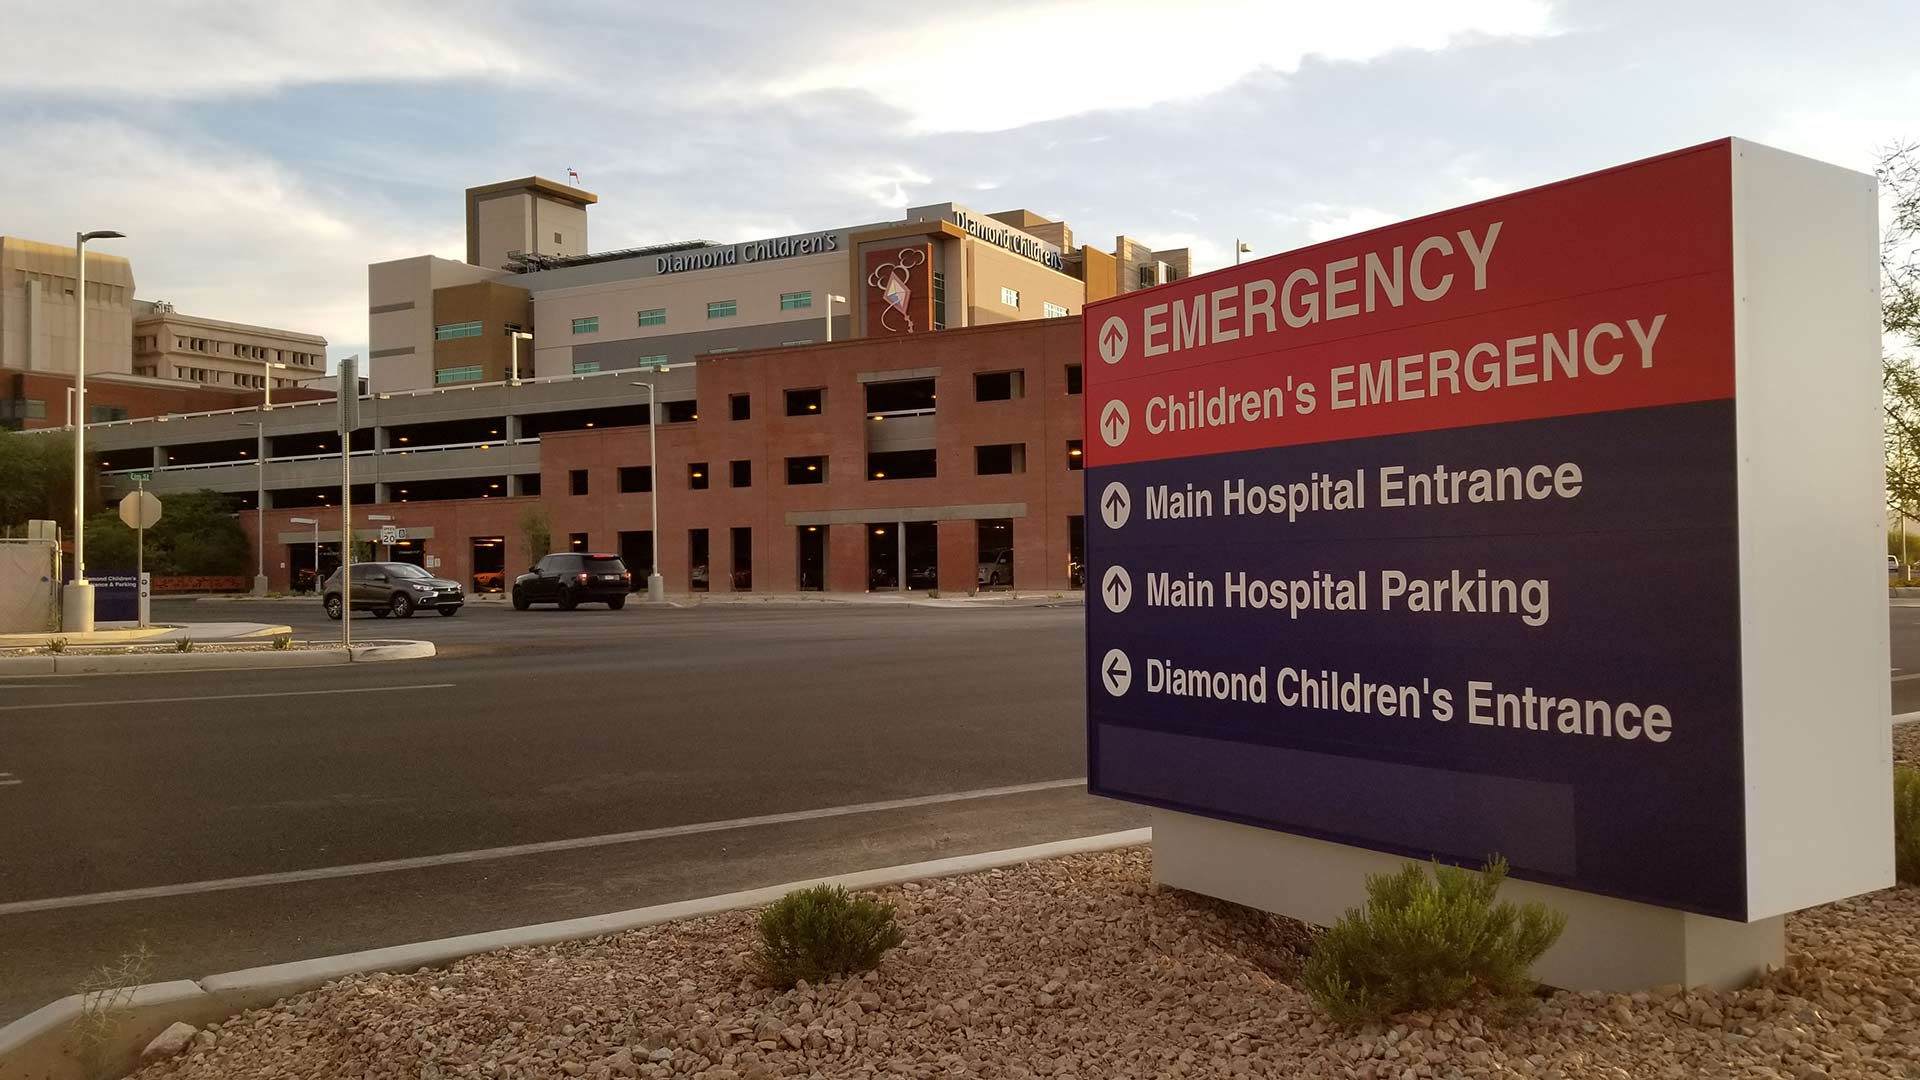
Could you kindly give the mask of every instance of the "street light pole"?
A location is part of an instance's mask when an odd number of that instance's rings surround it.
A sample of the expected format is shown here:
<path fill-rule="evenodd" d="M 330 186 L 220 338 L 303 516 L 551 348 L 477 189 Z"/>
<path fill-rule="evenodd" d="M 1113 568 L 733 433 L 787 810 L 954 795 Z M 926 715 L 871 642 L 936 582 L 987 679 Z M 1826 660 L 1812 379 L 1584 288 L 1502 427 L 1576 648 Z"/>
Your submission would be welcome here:
<path fill-rule="evenodd" d="M 241 422 L 242 427 L 250 426 L 256 429 L 256 530 L 257 564 L 251 594 L 256 597 L 264 597 L 268 591 L 268 581 L 264 568 L 264 471 L 266 455 L 266 447 L 263 421 Z"/>
<path fill-rule="evenodd" d="M 1253 250 L 1249 244 L 1236 238 L 1235 243 L 1235 257 L 1234 261 L 1236 266 L 1240 264 L 1242 253 L 1249 253 Z"/>
<path fill-rule="evenodd" d="M 651 557 L 652 564 L 647 584 L 649 603 L 664 603 L 664 582 L 659 570 L 659 554 L 664 538 L 658 507 L 658 490 L 662 479 L 658 469 L 657 441 L 656 436 L 658 421 L 657 396 L 654 383 L 650 381 L 633 381 L 631 385 L 647 388 L 649 401 L 649 459 L 650 481 L 649 487 L 651 523 L 653 534 Z M 669 369 L 666 364 L 649 369 L 660 373 Z"/>
<path fill-rule="evenodd" d="M 76 300 L 77 322 L 74 399 L 73 548 L 74 556 L 73 579 L 62 592 L 62 626 L 68 632 L 91 633 L 94 628 L 94 588 L 85 576 L 84 548 L 85 448 L 85 358 L 87 299 L 86 292 L 85 245 L 89 240 L 124 237 L 122 233 L 108 229 L 76 233 Z"/>

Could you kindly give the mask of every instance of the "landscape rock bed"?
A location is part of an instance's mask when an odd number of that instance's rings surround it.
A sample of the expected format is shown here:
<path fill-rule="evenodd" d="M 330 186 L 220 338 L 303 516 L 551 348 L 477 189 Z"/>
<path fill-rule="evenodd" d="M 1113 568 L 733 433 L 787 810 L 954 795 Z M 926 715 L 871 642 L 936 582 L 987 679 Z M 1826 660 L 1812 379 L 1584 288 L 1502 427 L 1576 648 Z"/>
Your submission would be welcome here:
<path fill-rule="evenodd" d="M 878 892 L 897 906 L 908 941 L 868 975 L 776 994 L 750 981 L 751 913 L 733 913 L 574 943 L 480 955 L 443 970 L 352 977 L 200 1031 L 181 1054 L 137 1073 L 143 1080 L 249 1077 L 691 1077 L 742 1080 L 770 1077 L 993 1077 L 1098 1080 L 1157 1077 L 1442 1078 L 1860 1078 L 1920 1077 L 1920 889 L 1893 889 L 1790 918 L 1788 967 L 1735 994 L 1670 989 L 1633 995 L 1551 993 L 1533 1015 L 1503 1027 L 1458 1013 L 1419 1014 L 1357 1032 L 1327 1026 L 1293 984 L 1307 934 L 1292 922 L 1152 885 L 1148 851 L 1136 850 L 1067 858 Z"/>
<path fill-rule="evenodd" d="M 1920 768 L 1920 722 L 1905 722 L 1893 726 L 1893 751 L 1895 762 Z"/>

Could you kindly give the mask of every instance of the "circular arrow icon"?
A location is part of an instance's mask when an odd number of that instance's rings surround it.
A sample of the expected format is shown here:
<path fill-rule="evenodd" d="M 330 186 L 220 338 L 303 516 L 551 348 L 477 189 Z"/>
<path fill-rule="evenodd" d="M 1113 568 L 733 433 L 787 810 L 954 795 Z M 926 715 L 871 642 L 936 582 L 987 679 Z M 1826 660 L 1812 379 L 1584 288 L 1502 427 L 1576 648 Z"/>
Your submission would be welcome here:
<path fill-rule="evenodd" d="M 1127 407 L 1119 399 L 1108 402 L 1101 412 L 1100 433 L 1104 442 L 1110 447 L 1118 447 L 1125 441 L 1130 429 L 1130 416 Z"/>
<path fill-rule="evenodd" d="M 1130 575 L 1123 567 L 1116 565 L 1108 569 L 1102 578 L 1101 596 L 1107 607 L 1113 613 L 1123 612 L 1129 606 L 1132 595 L 1132 585 Z"/>
<path fill-rule="evenodd" d="M 1100 510 L 1102 518 L 1108 528 L 1117 530 L 1123 527 L 1130 517 L 1131 502 L 1129 493 L 1124 484 L 1115 480 L 1107 485 L 1100 500 Z"/>
<path fill-rule="evenodd" d="M 1103 686 L 1111 696 L 1118 697 L 1125 695 L 1130 687 L 1131 681 L 1131 664 L 1125 653 L 1116 648 L 1108 651 L 1104 656 L 1101 667 L 1101 678 Z"/>
<path fill-rule="evenodd" d="M 1098 341 L 1099 351 L 1103 360 L 1108 364 L 1115 364 L 1124 358 L 1128 343 L 1128 333 L 1124 320 L 1118 315 L 1108 318 L 1103 325 Z"/>

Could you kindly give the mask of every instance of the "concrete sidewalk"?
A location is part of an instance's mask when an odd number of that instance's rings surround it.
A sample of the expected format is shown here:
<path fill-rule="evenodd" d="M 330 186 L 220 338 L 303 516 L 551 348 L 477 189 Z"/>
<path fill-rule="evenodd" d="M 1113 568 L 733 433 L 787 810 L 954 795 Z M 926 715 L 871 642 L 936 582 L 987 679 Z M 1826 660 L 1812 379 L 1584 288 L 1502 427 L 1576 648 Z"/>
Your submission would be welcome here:
<path fill-rule="evenodd" d="M 64 640 L 68 647 L 171 644 L 185 639 L 199 643 L 215 643 L 267 639 L 293 633 L 288 625 L 230 621 L 155 625 L 142 629 L 130 623 L 100 623 L 92 633 L 70 633 L 62 631 L 45 631 L 0 634 L 0 648 L 38 648 L 53 640 Z"/>

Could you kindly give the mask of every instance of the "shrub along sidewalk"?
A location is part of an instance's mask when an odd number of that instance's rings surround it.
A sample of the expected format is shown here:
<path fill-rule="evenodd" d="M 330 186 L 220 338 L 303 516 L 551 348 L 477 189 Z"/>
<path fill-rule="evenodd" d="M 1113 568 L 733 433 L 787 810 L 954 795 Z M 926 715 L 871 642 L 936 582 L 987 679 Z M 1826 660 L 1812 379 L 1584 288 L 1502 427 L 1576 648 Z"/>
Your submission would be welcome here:
<path fill-rule="evenodd" d="M 1920 1075 L 1920 889 L 1902 888 L 1804 913 L 1789 921 L 1790 967 L 1737 994 L 1551 995 L 1505 1026 L 1456 1012 L 1418 1013 L 1358 1029 L 1331 1025 L 1300 991 L 1304 933 L 1288 921 L 1151 885 L 1148 852 L 1135 848 L 878 891 L 876 899 L 893 905 L 905 940 L 867 974 L 779 992 L 761 984 L 756 914 L 735 913 L 581 942 L 476 956 L 445 970 L 353 977 L 200 1032 L 180 1056 L 149 1066 L 140 1077 L 702 1077 L 723 1080 L 778 1076 L 1143 1078 L 1154 1077 L 1674 1077 L 1715 1076 L 1877 1078 Z"/>

